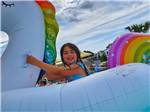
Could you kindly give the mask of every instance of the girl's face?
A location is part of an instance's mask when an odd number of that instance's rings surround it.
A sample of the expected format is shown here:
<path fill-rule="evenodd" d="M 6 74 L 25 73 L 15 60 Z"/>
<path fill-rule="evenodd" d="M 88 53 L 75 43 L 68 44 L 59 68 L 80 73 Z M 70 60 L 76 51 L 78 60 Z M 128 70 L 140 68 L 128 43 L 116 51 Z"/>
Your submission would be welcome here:
<path fill-rule="evenodd" d="M 77 61 L 77 55 L 75 51 L 76 50 L 71 49 L 71 48 L 66 46 L 65 48 L 64 46 L 63 54 L 63 58 L 64 62 L 68 65 L 70 65 Z"/>

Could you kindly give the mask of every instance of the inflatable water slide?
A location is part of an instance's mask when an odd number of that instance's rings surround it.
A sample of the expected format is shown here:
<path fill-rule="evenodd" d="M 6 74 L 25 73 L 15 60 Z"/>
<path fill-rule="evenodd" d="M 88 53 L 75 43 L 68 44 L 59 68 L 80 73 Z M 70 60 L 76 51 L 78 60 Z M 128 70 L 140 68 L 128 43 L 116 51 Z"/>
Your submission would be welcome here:
<path fill-rule="evenodd" d="M 104 112 L 105 111 L 114 112 L 123 111 L 130 112 L 128 111 L 143 112 L 150 111 L 150 66 L 144 62 L 149 55 L 150 49 L 150 35 L 146 34 L 137 34 L 131 33 L 120 37 L 115 41 L 110 49 L 109 56 L 108 65 L 110 69 L 82 78 L 78 80 L 67 83 L 48 86 L 40 87 L 34 87 L 37 81 L 41 70 L 31 65 L 28 65 L 25 63 L 27 54 L 31 54 L 42 60 L 44 57 L 44 61 L 50 64 L 54 63 L 56 56 L 56 49 L 55 45 L 57 34 L 59 30 L 57 22 L 55 18 L 55 8 L 50 2 L 46 1 L 1 1 L 1 30 L 8 35 L 9 39 L 8 45 L 1 58 L 1 69 L 2 73 L 1 77 L 2 85 L 2 111 L 7 112 L 11 111 L 18 112 L 32 111 L 51 112 L 67 112 L 65 111 L 74 112 L 85 111 L 91 112 L 100 111 Z"/>

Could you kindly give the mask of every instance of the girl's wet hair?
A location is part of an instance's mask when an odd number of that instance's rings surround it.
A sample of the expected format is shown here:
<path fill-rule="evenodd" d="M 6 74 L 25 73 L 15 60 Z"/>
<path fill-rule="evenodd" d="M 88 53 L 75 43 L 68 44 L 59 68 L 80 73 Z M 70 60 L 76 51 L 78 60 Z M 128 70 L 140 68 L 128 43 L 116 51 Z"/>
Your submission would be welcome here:
<path fill-rule="evenodd" d="M 81 59 L 80 55 L 80 51 L 78 47 L 75 45 L 71 43 L 68 43 L 64 44 L 61 48 L 60 52 L 61 56 L 61 59 L 64 65 L 66 65 L 65 60 L 64 62 L 63 56 L 64 48 L 67 47 L 68 47 L 75 51 L 75 52 L 77 56 L 77 62 L 81 62 L 83 64 L 85 71 L 87 74 L 88 75 L 89 74 L 87 69 L 85 65 Z"/>

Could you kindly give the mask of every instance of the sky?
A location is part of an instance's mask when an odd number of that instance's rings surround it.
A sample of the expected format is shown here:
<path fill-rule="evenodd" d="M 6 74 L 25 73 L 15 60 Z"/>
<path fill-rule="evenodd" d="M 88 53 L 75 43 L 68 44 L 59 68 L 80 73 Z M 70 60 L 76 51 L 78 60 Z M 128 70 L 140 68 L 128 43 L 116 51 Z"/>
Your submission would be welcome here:
<path fill-rule="evenodd" d="M 61 46 L 65 43 L 69 42 L 73 43 L 77 45 L 81 51 L 87 50 L 91 51 L 95 53 L 101 50 L 104 50 L 108 44 L 113 42 L 117 37 L 129 32 L 129 31 L 125 30 L 125 27 L 135 24 L 140 24 L 150 20 L 150 2 L 147 0 L 142 0 L 144 1 L 138 0 L 50 0 L 54 5 L 56 9 L 56 16 L 59 26 L 59 31 L 56 44 L 58 57 L 56 58 L 60 58 L 60 54 L 59 53 Z"/>
<path fill-rule="evenodd" d="M 117 37 L 129 32 L 129 31 L 125 30 L 125 27 L 135 24 L 140 24 L 150 20 L 150 1 L 148 0 L 49 0 L 52 2 L 56 9 L 56 18 L 59 25 L 59 31 L 56 42 L 57 55 L 57 59 L 61 58 L 60 57 L 60 49 L 63 44 L 69 42 L 73 43 L 77 45 L 81 51 L 87 50 L 91 51 L 95 53 L 101 50 L 104 50 L 108 44 L 112 43 Z M 4 44 L 0 44 L 1 49 L 8 45 L 2 42 Z M 2 38 L 0 41 L 3 41 Z"/>

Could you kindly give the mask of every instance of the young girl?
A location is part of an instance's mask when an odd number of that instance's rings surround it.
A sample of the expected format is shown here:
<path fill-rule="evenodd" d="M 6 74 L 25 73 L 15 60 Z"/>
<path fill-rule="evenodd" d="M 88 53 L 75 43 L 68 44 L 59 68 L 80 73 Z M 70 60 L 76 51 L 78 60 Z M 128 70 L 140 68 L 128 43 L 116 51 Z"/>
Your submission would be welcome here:
<path fill-rule="evenodd" d="M 61 59 L 64 65 L 64 69 L 67 70 L 69 69 L 70 71 L 72 68 L 73 67 L 77 67 L 77 66 L 81 68 L 85 71 L 87 77 L 88 73 L 88 71 L 86 67 L 82 61 L 80 56 L 80 52 L 77 46 L 71 43 L 67 43 L 63 45 L 60 51 L 61 57 Z M 77 74 L 69 75 L 65 78 L 69 81 L 72 81 L 83 77 L 81 74 L 75 73 Z"/>
<path fill-rule="evenodd" d="M 80 56 L 80 52 L 78 48 L 73 44 L 69 43 L 67 43 L 63 45 L 61 49 L 61 58 L 64 65 L 64 68 L 56 67 L 56 66 L 45 63 L 32 56 L 27 55 L 27 63 L 34 65 L 42 69 L 46 72 L 45 76 L 49 79 L 47 80 L 60 80 L 67 77 L 67 80 L 70 81 L 75 80 L 88 75 L 88 74 L 87 70 L 85 66 L 81 60 Z"/>

